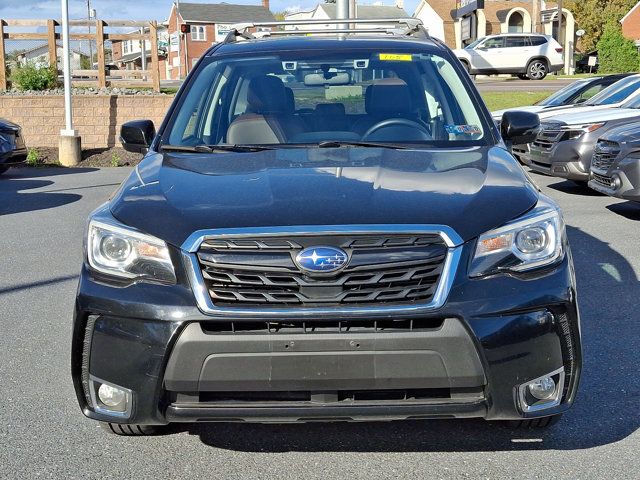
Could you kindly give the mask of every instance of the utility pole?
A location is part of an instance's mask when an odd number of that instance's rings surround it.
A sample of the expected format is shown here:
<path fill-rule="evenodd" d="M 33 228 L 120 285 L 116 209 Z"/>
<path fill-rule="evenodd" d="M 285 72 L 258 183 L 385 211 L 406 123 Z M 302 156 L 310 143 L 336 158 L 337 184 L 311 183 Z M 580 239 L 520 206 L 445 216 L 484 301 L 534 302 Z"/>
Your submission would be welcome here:
<path fill-rule="evenodd" d="M 539 0 L 532 0 L 532 32 L 534 33 L 538 33 L 539 26 L 540 12 L 540 5 Z"/>
<path fill-rule="evenodd" d="M 349 0 L 336 0 L 336 19 L 349 19 Z M 346 25 L 342 24 L 337 24 L 337 29 L 344 29 Z"/>
<path fill-rule="evenodd" d="M 563 14 L 563 0 L 557 0 L 557 40 L 563 47 L 564 45 L 562 32 Z"/>
<path fill-rule="evenodd" d="M 58 159 L 63 166 L 70 166 L 77 165 L 81 158 L 81 153 L 80 138 L 77 133 L 73 128 L 71 86 L 70 57 L 69 32 L 68 0 L 61 0 L 62 25 L 63 61 L 64 96 L 65 118 L 65 128 L 60 131 Z"/>
<path fill-rule="evenodd" d="M 182 35 L 179 23 L 180 14 L 179 11 L 179 0 L 175 0 L 176 10 L 176 24 L 177 44 L 178 66 L 178 80 L 180 80 L 182 75 L 182 68 L 181 45 L 181 37 Z M 170 40 L 170 47 L 171 49 L 171 38 Z"/>

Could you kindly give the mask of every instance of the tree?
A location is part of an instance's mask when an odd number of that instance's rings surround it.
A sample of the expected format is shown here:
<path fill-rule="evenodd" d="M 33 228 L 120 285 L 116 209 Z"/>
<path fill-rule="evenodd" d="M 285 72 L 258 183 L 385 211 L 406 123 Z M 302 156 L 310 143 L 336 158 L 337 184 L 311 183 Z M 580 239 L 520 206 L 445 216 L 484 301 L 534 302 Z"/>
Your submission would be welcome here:
<path fill-rule="evenodd" d="M 620 26 L 619 22 L 622 18 L 637 2 L 637 0 L 565 0 L 564 7 L 572 12 L 576 20 L 578 28 L 585 30 L 585 34 L 581 39 L 579 47 L 584 52 L 588 52 L 594 50 L 606 27 L 610 25 Z"/>
<path fill-rule="evenodd" d="M 640 55 L 633 41 L 626 39 L 618 26 L 611 24 L 607 25 L 597 45 L 599 60 L 599 72 L 607 74 L 610 73 L 622 73 L 639 71 L 640 65 Z"/>

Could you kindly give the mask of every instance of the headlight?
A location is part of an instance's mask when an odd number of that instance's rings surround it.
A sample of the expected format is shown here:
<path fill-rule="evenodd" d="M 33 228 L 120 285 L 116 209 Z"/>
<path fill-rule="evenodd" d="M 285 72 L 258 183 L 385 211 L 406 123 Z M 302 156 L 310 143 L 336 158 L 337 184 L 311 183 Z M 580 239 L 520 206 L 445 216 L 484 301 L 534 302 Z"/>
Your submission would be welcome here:
<path fill-rule="evenodd" d="M 89 265 L 97 271 L 112 276 L 134 280 L 143 280 L 167 283 L 175 283 L 176 279 L 173 265 L 165 242 L 152 236 L 118 225 L 114 225 L 96 220 L 91 220 L 89 224 L 87 243 L 87 254 Z"/>
<path fill-rule="evenodd" d="M 594 123 L 578 125 L 571 125 L 563 126 L 562 129 L 567 132 L 567 139 L 573 139 L 581 137 L 584 133 L 590 133 L 599 129 L 605 125 L 605 121 L 600 123 Z"/>
<path fill-rule="evenodd" d="M 525 216 L 504 226 L 481 235 L 478 240 L 474 257 L 472 262 L 470 276 L 475 277 L 506 271 L 520 272 L 552 264 L 561 259 L 564 253 L 563 248 L 564 225 L 560 212 L 547 206 L 535 209 Z"/>

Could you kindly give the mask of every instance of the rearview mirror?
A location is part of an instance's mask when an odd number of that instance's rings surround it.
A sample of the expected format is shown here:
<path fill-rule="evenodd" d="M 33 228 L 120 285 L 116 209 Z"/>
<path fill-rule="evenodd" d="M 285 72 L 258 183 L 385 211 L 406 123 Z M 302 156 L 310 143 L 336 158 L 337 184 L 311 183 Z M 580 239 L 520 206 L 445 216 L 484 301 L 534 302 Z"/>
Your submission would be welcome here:
<path fill-rule="evenodd" d="M 503 114 L 501 124 L 501 135 L 505 142 L 515 145 L 526 144 L 534 141 L 540 129 L 540 121 L 539 116 L 535 113 L 520 111 L 508 111 Z"/>
<path fill-rule="evenodd" d="M 350 82 L 350 77 L 349 73 L 345 72 L 328 72 L 327 74 L 315 73 L 308 74 L 304 76 L 304 84 L 307 86 L 340 85 L 348 85 Z"/>
<path fill-rule="evenodd" d="M 146 153 L 148 150 L 156 134 L 155 127 L 151 120 L 138 120 L 134 121 L 128 122 L 121 126 L 120 136 L 120 140 L 125 150 L 134 153 Z"/>

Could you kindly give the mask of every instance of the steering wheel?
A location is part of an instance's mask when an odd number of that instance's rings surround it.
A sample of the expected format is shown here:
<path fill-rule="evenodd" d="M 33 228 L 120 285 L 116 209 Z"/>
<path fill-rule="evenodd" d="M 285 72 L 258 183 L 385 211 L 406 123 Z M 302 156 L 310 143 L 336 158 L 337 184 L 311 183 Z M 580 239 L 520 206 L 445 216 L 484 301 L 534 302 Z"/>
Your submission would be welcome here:
<path fill-rule="evenodd" d="M 427 140 L 432 138 L 430 133 L 425 126 L 416 121 L 411 120 L 403 118 L 389 118 L 376 123 L 367 130 L 362 137 L 362 140 L 366 140 L 370 136 L 377 132 L 379 130 L 392 126 L 401 126 L 410 127 L 419 131 L 425 135 Z"/>

